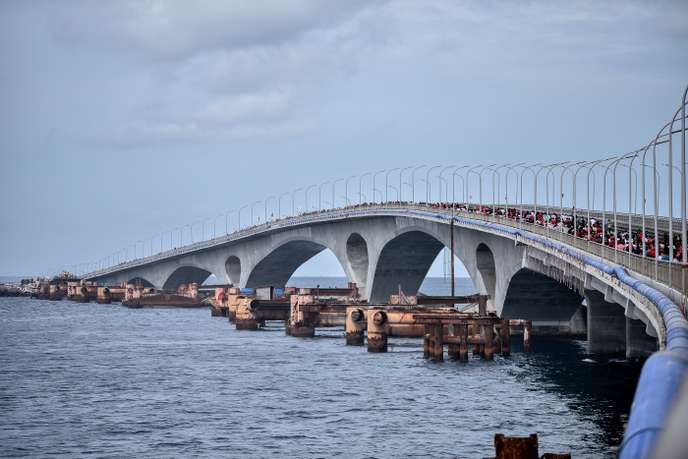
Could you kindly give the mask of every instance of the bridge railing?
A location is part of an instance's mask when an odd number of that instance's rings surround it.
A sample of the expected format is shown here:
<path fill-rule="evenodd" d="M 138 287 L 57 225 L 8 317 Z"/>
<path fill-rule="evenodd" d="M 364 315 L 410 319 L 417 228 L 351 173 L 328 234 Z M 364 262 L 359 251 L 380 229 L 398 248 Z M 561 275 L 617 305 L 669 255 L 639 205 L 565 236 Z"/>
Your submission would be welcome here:
<path fill-rule="evenodd" d="M 667 286 L 681 293 L 683 306 L 685 309 L 688 283 L 688 265 L 643 256 L 624 251 L 573 235 L 555 228 L 549 228 L 533 223 L 526 222 L 522 220 L 518 221 L 502 216 L 488 215 L 475 212 L 469 212 L 455 209 L 454 215 L 466 218 L 475 219 L 497 223 L 516 228 L 520 228 L 567 244 L 571 246 L 597 256 L 607 261 L 613 262 L 641 275 Z M 444 209 L 432 208 L 447 213 L 452 213 Z M 419 208 L 429 208 L 425 206 Z"/>

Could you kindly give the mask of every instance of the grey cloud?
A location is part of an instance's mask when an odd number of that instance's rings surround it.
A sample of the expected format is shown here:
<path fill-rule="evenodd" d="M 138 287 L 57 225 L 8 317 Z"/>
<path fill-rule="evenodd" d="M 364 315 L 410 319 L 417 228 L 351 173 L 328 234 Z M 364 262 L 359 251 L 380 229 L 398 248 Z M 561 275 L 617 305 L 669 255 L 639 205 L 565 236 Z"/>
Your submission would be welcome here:
<path fill-rule="evenodd" d="M 57 38 L 71 44 L 108 47 L 154 59 L 182 59 L 203 51 L 278 44 L 290 40 L 311 29 L 325 27 L 357 11 L 370 3 L 362 0 L 327 2 L 316 0 L 295 0 L 291 1 L 271 0 L 242 0 L 227 1 L 203 0 L 191 2 L 182 0 L 152 1 L 77 2 L 57 7 L 52 23 Z"/>

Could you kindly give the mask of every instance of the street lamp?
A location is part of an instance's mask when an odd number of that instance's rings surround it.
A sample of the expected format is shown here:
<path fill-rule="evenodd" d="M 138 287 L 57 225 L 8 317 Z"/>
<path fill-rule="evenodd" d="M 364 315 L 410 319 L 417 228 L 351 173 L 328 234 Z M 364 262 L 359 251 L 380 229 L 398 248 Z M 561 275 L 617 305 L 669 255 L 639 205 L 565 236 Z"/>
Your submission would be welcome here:
<path fill-rule="evenodd" d="M 482 174 L 484 170 L 491 170 L 490 168 L 494 167 L 497 164 L 495 163 L 486 166 L 482 166 L 480 170 L 477 173 L 479 180 L 479 205 L 482 211 L 482 201 L 483 203 L 482 194 Z"/>
<path fill-rule="evenodd" d="M 251 222 L 250 224 L 252 227 L 255 223 L 254 222 L 254 208 L 256 204 L 261 204 L 262 201 L 258 200 L 252 203 L 250 207 Z"/>
<path fill-rule="evenodd" d="M 402 179 L 404 171 L 413 169 L 413 166 L 409 166 L 404 168 L 400 169 L 399 174 L 399 201 L 402 201 L 403 195 L 403 184 Z"/>
<path fill-rule="evenodd" d="M 415 167 L 412 170 L 411 177 L 412 201 L 410 202 L 415 203 L 415 175 L 416 171 L 421 169 L 423 168 L 427 168 L 427 165 L 423 164 Z"/>
<path fill-rule="evenodd" d="M 541 163 L 535 163 L 530 165 L 526 164 L 522 165 L 522 168 L 519 179 L 519 192 L 520 196 L 519 203 L 519 226 L 521 225 L 523 212 L 523 178 L 526 171 L 530 172 L 535 178 L 535 173 L 533 170 L 534 167 L 539 167 Z M 535 214 L 534 216 L 534 224 L 535 222 Z"/>
<path fill-rule="evenodd" d="M 362 200 L 363 196 L 362 191 L 362 181 L 363 177 L 372 175 L 372 173 L 368 172 L 362 174 L 358 176 L 359 180 L 359 204 L 362 204 L 363 201 Z"/>
<path fill-rule="evenodd" d="M 287 192 L 282 193 L 278 198 L 278 218 L 282 219 L 281 206 L 282 197 L 287 196 L 291 193 L 287 191 Z"/>
<path fill-rule="evenodd" d="M 455 189 L 456 187 L 456 177 L 460 178 L 462 182 L 463 198 L 463 202 L 466 203 L 466 196 L 465 192 L 466 188 L 464 178 L 459 174 L 457 172 L 462 169 L 469 167 L 470 166 L 460 166 L 455 168 L 452 174 L 452 203 L 456 203 Z"/>
<path fill-rule="evenodd" d="M 429 167 L 426 171 L 426 203 L 430 204 L 431 200 L 431 188 L 430 179 L 429 177 L 432 170 L 441 168 L 443 166 L 439 165 L 434 165 L 436 166 Z M 441 189 L 440 187 L 440 191 L 441 193 Z"/>
<path fill-rule="evenodd" d="M 348 189 L 349 180 L 354 179 L 358 176 L 353 175 L 348 177 L 345 180 L 345 198 L 346 206 L 349 206 L 350 202 L 349 200 Z"/>
<path fill-rule="evenodd" d="M 309 207 L 308 198 L 308 194 L 310 189 L 315 188 L 318 186 L 313 184 L 314 185 L 311 185 L 307 186 L 304 192 L 305 204 L 305 211 L 308 212 L 310 211 Z"/>
<path fill-rule="evenodd" d="M 249 206 L 247 204 L 240 207 L 237 212 L 238 214 L 238 230 L 241 230 L 241 211 Z"/>
<path fill-rule="evenodd" d="M 442 188 L 441 184 L 444 180 L 443 178 L 443 174 L 448 170 L 456 167 L 455 165 L 451 165 L 443 168 L 440 172 L 438 176 L 438 183 L 440 184 L 439 191 L 439 200 L 442 201 Z M 445 197 L 444 201 L 448 201 L 448 185 L 446 185 L 445 188 Z M 446 184 L 446 180 L 444 183 Z"/>
<path fill-rule="evenodd" d="M 274 195 L 270 195 L 264 199 L 264 220 L 267 224 L 268 218 L 267 214 L 268 210 L 268 204 L 271 199 L 276 199 L 276 196 Z"/>
<path fill-rule="evenodd" d="M 389 202 L 388 190 L 389 186 L 389 176 L 392 172 L 401 170 L 399 169 L 401 168 L 392 168 L 394 169 L 390 169 L 386 172 L 385 179 L 385 201 Z M 398 201 L 402 200 L 399 197 Z"/>
<path fill-rule="evenodd" d="M 376 185 L 376 176 L 380 174 L 386 172 L 386 170 L 380 170 L 373 173 L 372 182 L 373 191 L 372 192 L 372 202 L 376 202 L 375 192 L 378 191 L 380 194 L 380 199 L 381 203 L 384 198 L 384 197 L 381 191 L 377 190 Z"/>
<path fill-rule="evenodd" d="M 323 206 L 322 205 L 322 187 L 327 184 L 329 184 L 332 182 L 329 180 L 326 181 L 321 183 L 318 187 L 318 206 L 319 210 L 322 210 Z M 331 205 L 333 209 L 334 207 L 334 203 L 332 201 Z"/>
<path fill-rule="evenodd" d="M 336 191 L 336 184 L 339 182 L 344 181 L 343 177 L 332 181 L 331 193 L 332 207 L 335 208 L 336 206 L 335 201 L 336 203 L 336 195 L 335 197 Z"/>
<path fill-rule="evenodd" d="M 301 191 L 304 189 L 302 188 L 297 188 L 291 191 L 291 202 L 292 212 L 292 216 L 295 216 L 296 212 L 295 211 L 295 195 L 297 191 Z"/>

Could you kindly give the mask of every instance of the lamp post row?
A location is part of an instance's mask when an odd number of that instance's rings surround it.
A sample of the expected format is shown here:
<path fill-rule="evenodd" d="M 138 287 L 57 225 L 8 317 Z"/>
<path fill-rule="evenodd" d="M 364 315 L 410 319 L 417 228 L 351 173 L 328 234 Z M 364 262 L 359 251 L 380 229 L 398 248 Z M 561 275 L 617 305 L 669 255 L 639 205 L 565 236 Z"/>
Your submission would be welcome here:
<path fill-rule="evenodd" d="M 451 202 L 457 202 L 457 178 L 461 183 L 461 203 L 476 204 L 483 209 L 483 178 L 485 172 L 491 172 L 491 203 L 493 214 L 501 204 L 517 206 L 522 215 L 524 204 L 524 186 L 526 172 L 532 175 L 533 212 L 538 213 L 538 189 L 540 174 L 544 172 L 544 203 L 546 213 L 555 205 L 556 187 L 555 170 L 559 168 L 559 213 L 563 212 L 566 176 L 570 176 L 570 207 L 575 225 L 577 221 L 577 188 L 579 172 L 585 172 L 587 223 L 590 232 L 590 213 L 595 203 L 598 170 L 602 171 L 602 230 L 604 235 L 607 228 L 608 177 L 611 173 L 611 214 L 615 235 L 618 227 L 617 168 L 622 167 L 628 169 L 628 228 L 632 225 L 631 215 L 637 211 L 637 196 L 640 188 L 642 245 L 644 254 L 646 249 L 647 201 L 646 170 L 651 170 L 652 208 L 653 231 L 656 237 L 661 205 L 665 204 L 668 218 L 669 256 L 673 261 L 674 207 L 674 172 L 678 172 L 679 182 L 681 233 L 681 261 L 686 264 L 688 247 L 686 200 L 686 107 L 688 96 L 688 85 L 683 94 L 682 103 L 670 121 L 663 126 L 652 141 L 643 147 L 627 154 L 589 161 L 567 161 L 548 164 L 519 162 L 502 164 L 446 166 L 424 164 L 386 169 L 354 175 L 297 188 L 279 195 L 272 195 L 218 215 L 188 224 L 139 240 L 96 261 L 73 265 L 78 270 L 100 270 L 128 261 L 164 253 L 165 240 L 169 240 L 169 250 L 174 250 L 184 245 L 184 233 L 188 230 L 190 245 L 195 243 L 194 228 L 200 225 L 202 241 L 206 240 L 206 222 L 212 222 L 212 239 L 217 238 L 217 218 L 225 217 L 225 236 L 230 234 L 231 215 L 236 214 L 236 232 L 248 226 L 242 224 L 242 211 L 249 208 L 251 226 L 261 223 L 260 215 L 255 212 L 256 205 L 263 204 L 263 222 L 267 223 L 274 215 L 268 215 L 269 202 L 276 203 L 278 220 L 283 217 L 282 206 L 283 198 L 291 196 L 291 214 L 297 215 L 297 193 L 303 192 L 304 212 L 324 210 L 323 192 L 325 185 L 331 185 L 329 206 L 335 209 L 337 200 L 336 189 L 338 183 L 344 182 L 343 202 L 345 206 L 368 201 L 364 192 L 364 178 L 371 177 L 370 202 L 390 202 L 390 189 L 394 191 L 394 201 L 404 201 L 404 186 L 410 189 L 410 202 L 416 202 L 416 176 L 418 171 L 425 169 L 425 202 L 433 202 L 431 174 L 437 169 L 437 201 L 449 201 L 449 184 L 444 178 L 444 174 L 451 170 Z M 659 203 L 662 170 L 657 164 L 657 148 L 665 144 L 667 161 L 659 165 L 666 167 L 666 203 Z M 674 165 L 674 135 L 680 135 L 680 164 Z M 358 199 L 350 199 L 350 181 L 358 178 Z M 477 177 L 478 187 L 477 203 L 471 192 L 471 176 Z M 309 193 L 312 189 L 317 189 L 317 207 L 310 208 Z M 515 199 L 510 203 L 510 176 L 515 177 Z M 384 174 L 384 193 L 377 188 L 377 177 Z M 398 176 L 398 188 L 390 184 L 390 176 L 396 172 Z M 498 202 L 502 197 L 502 169 L 504 182 L 504 203 Z M 404 174 L 410 171 L 410 182 L 404 182 Z M 155 251 L 154 242 L 160 240 L 159 250 Z M 647 154 L 651 154 L 651 165 L 646 162 Z M 178 232 L 178 245 L 175 236 Z"/>

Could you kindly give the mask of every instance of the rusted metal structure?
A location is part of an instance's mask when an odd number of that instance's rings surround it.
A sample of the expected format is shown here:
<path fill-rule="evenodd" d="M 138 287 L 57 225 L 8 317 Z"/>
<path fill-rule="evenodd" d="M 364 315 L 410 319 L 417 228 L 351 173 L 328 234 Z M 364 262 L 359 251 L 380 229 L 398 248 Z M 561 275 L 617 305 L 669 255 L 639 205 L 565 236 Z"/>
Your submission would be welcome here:
<path fill-rule="evenodd" d="M 424 338 L 424 355 L 437 361 L 444 360 L 444 346 L 447 345 L 449 358 L 467 362 L 469 349 L 487 359 L 492 359 L 495 352 L 501 352 L 505 356 L 510 354 L 512 329 L 523 328 L 524 352 L 531 352 L 532 322 L 525 320 L 507 320 L 483 313 L 465 313 L 453 308 L 446 307 L 432 308 L 413 306 L 369 306 L 357 305 L 347 307 L 345 324 L 346 340 L 347 345 L 363 345 L 367 333 L 367 348 L 369 352 L 386 352 L 388 347 L 388 337 L 393 336 L 420 337 Z M 445 301 L 454 302 L 460 301 L 462 297 L 445 297 Z M 485 304 L 484 299 L 479 302 Z"/>
<path fill-rule="evenodd" d="M 571 459 L 571 453 L 544 453 L 541 457 L 539 454 L 538 434 L 532 434 L 527 437 L 508 437 L 501 433 L 496 433 L 494 441 L 495 451 L 496 455 L 493 459 Z"/>
<path fill-rule="evenodd" d="M 348 288 L 301 288 L 295 293 L 290 295 L 290 316 L 285 327 L 285 331 L 289 335 L 300 337 L 314 337 L 316 327 L 331 327 L 344 326 L 346 321 L 348 307 L 353 304 L 361 304 L 359 291 L 356 283 L 349 283 Z"/>

